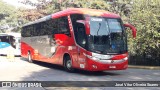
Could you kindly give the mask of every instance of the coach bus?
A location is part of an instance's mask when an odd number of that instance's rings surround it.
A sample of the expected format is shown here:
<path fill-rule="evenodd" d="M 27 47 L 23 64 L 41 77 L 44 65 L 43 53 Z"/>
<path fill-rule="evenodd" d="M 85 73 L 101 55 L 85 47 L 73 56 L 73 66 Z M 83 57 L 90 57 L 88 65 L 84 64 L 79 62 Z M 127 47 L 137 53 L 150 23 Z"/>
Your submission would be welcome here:
<path fill-rule="evenodd" d="M 3 55 L 12 54 L 16 56 L 20 56 L 21 54 L 20 43 L 21 45 L 20 41 L 21 37 L 20 33 L 0 33 L 0 55 Z"/>
<path fill-rule="evenodd" d="M 64 66 L 67 71 L 71 72 L 75 69 L 80 69 L 90 71 L 94 71 L 115 70 L 125 70 L 128 66 L 128 57 L 127 42 L 127 38 L 125 28 L 127 27 L 131 29 L 133 37 L 137 36 L 136 35 L 136 31 L 135 27 L 130 24 L 123 24 L 123 23 L 119 15 L 109 12 L 101 10 L 88 9 L 82 8 L 71 8 L 47 16 L 36 21 L 26 24 L 22 27 L 21 36 L 22 34 L 21 43 L 21 57 L 28 58 L 29 62 L 36 60 Z"/>

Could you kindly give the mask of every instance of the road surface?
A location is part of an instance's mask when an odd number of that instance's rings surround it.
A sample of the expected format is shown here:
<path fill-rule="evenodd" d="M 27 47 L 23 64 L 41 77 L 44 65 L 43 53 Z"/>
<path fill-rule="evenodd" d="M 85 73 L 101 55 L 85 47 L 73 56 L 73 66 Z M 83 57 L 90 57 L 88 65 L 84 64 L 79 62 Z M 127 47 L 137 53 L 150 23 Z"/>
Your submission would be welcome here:
<path fill-rule="evenodd" d="M 78 70 L 77 69 L 75 73 L 69 73 L 65 71 L 63 67 L 55 65 L 44 63 L 40 62 L 30 63 L 25 59 L 23 58 L 17 57 L 14 59 L 8 59 L 4 56 L 0 56 L 0 81 L 160 81 L 160 70 L 156 70 L 138 69 L 130 69 L 130 68 L 126 70 L 114 71 L 94 72 L 90 72 Z M 130 87 L 43 87 L 39 88 L 29 88 L 31 89 L 36 90 L 57 90 L 61 89 L 68 90 L 73 90 L 77 89 L 84 90 L 104 90 L 108 89 L 119 90 L 133 90 L 136 88 Z M 160 87 L 136 87 L 137 90 L 160 90 Z M 15 88 L 11 88 L 17 90 L 21 90 L 22 88 Z M 1 89 L 11 89 L 6 87 L 4 88 Z M 28 90 L 28 88 L 23 88 L 27 90 Z"/>

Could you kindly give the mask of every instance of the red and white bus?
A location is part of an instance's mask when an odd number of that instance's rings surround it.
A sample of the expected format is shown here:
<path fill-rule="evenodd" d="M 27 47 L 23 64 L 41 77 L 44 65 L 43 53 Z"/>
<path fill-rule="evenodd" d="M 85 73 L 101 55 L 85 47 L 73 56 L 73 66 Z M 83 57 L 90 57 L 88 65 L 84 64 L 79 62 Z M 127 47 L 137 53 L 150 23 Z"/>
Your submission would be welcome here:
<path fill-rule="evenodd" d="M 27 58 L 31 62 L 35 60 L 64 66 L 67 71 L 72 71 L 75 69 L 81 69 L 89 71 L 94 71 L 115 70 L 125 70 L 128 66 L 128 57 L 127 42 L 127 38 L 126 34 L 125 27 L 129 27 L 132 31 L 134 38 L 136 35 L 136 31 L 135 27 L 129 24 L 123 24 L 123 23 L 119 15 L 110 12 L 99 10 L 79 8 L 72 8 L 62 11 L 58 12 L 35 21 L 27 24 L 22 27 L 21 36 L 22 34 L 21 43 L 21 56 Z"/>

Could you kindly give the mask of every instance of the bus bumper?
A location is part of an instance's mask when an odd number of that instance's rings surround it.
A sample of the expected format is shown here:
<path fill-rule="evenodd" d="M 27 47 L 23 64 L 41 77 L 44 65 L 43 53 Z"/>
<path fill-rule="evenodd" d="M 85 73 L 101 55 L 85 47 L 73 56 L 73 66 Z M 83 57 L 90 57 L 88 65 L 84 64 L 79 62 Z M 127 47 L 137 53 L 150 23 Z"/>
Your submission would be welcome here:
<path fill-rule="evenodd" d="M 90 71 L 100 71 L 113 70 L 124 70 L 128 68 L 128 59 L 118 63 L 110 62 L 112 63 L 103 63 L 99 62 L 89 59 L 85 61 L 87 61 L 87 62 L 85 70 Z"/>

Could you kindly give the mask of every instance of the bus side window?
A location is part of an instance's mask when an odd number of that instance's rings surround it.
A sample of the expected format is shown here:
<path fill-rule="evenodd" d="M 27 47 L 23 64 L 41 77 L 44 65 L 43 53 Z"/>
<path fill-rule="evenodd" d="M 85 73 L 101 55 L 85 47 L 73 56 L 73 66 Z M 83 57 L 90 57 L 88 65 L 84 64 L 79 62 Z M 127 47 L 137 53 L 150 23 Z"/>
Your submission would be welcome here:
<path fill-rule="evenodd" d="M 24 32 L 25 36 L 26 37 L 30 37 L 31 35 L 31 31 L 30 26 L 26 26 L 25 33 Z"/>
<path fill-rule="evenodd" d="M 75 36 L 75 37 L 77 44 L 78 44 L 83 47 L 87 46 L 86 45 L 86 39 L 85 28 L 84 24 L 76 22 L 79 20 L 85 20 L 84 16 L 81 14 L 73 14 L 69 16 L 71 16 L 71 19 L 72 23 Z"/>
<path fill-rule="evenodd" d="M 53 34 L 57 34 L 58 32 L 58 19 L 56 19 L 52 20 L 52 24 L 51 22 L 52 26 Z"/>
<path fill-rule="evenodd" d="M 27 26 L 25 26 L 24 28 L 23 26 L 21 33 L 22 33 L 22 37 L 28 37 L 30 32 L 29 31 Z"/>
<path fill-rule="evenodd" d="M 70 36 L 70 32 L 69 27 L 67 16 L 63 16 L 65 17 L 62 17 L 58 19 L 58 22 L 59 26 L 58 24 L 59 28 L 58 26 L 59 32 L 59 33 L 68 35 L 69 36 Z"/>
<path fill-rule="evenodd" d="M 58 20 L 55 19 L 51 19 L 45 22 L 46 26 L 45 24 L 46 33 L 47 35 L 51 35 L 55 34 L 58 28 L 57 29 L 58 23 L 56 21 Z"/>
<path fill-rule="evenodd" d="M 33 24 L 32 27 L 32 33 L 31 31 L 32 35 L 33 36 L 37 36 L 38 32 L 37 34 L 36 28 L 36 24 Z"/>
<path fill-rule="evenodd" d="M 77 24 L 77 28 L 76 33 L 77 39 L 76 37 L 77 41 L 77 42 L 80 46 L 85 47 L 86 41 L 85 27 L 84 24 L 78 23 Z"/>

